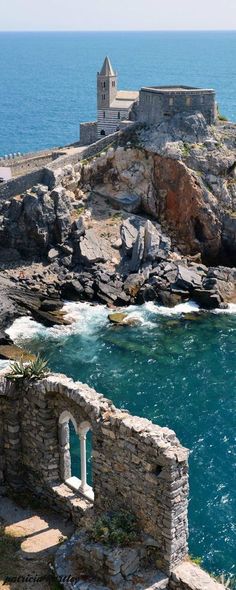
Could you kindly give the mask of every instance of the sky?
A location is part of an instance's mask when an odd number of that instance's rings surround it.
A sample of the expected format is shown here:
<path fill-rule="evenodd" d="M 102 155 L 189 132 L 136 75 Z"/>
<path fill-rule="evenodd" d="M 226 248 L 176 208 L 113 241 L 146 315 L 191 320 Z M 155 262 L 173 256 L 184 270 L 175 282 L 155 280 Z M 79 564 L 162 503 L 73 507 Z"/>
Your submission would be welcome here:
<path fill-rule="evenodd" d="M 0 31 L 55 30 L 69 31 L 76 30 L 180 30 L 232 30 L 236 30 L 236 0 L 104 0 L 0 0 Z"/>

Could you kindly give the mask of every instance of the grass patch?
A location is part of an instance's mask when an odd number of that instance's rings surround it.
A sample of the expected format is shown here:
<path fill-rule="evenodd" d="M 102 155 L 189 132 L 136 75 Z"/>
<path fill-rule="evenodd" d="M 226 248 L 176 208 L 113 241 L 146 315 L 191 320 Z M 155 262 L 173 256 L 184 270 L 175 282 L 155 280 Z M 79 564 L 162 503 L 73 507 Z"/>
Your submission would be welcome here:
<path fill-rule="evenodd" d="M 202 558 L 197 556 L 191 556 L 190 554 L 189 558 L 191 562 L 200 567 L 202 566 Z"/>
<path fill-rule="evenodd" d="M 81 207 L 77 207 L 74 209 L 74 213 L 76 216 L 76 218 L 80 217 L 85 211 L 85 207 L 83 206 L 79 206 Z"/>
<path fill-rule="evenodd" d="M 190 145 L 186 143 L 183 144 L 182 153 L 184 157 L 188 157 L 190 153 Z"/>

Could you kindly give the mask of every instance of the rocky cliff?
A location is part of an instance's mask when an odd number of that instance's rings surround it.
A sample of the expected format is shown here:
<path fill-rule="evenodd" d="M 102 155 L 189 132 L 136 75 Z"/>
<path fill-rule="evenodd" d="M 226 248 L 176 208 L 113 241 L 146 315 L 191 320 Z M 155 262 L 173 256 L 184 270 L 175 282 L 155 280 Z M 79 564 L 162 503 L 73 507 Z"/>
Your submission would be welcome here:
<path fill-rule="evenodd" d="M 236 279 L 235 261 L 236 245 L 236 125 L 227 123 L 208 128 L 201 114 L 192 116 L 178 116 L 156 128 L 135 127 L 116 148 L 112 147 L 88 161 L 81 161 L 74 165 L 55 170 L 48 170 L 46 175 L 50 180 L 50 189 L 45 185 L 38 185 L 27 192 L 2 203 L 0 214 L 0 258 L 4 276 L 11 277 L 14 266 L 14 279 L 29 289 L 42 290 L 47 294 L 47 284 L 64 297 L 101 301 L 111 305 L 122 305 L 154 299 L 165 304 L 172 304 L 193 297 L 204 307 L 212 308 L 234 300 Z M 31 263 L 33 259 L 43 265 L 39 275 Z M 24 259 L 28 259 L 26 270 Z"/>

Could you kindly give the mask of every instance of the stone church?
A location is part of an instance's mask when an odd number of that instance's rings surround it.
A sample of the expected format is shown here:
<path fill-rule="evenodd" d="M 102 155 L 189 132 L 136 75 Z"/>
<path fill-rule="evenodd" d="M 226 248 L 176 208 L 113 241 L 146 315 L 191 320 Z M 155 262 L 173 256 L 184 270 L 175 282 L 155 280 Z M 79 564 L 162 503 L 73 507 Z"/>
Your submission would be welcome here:
<path fill-rule="evenodd" d="M 100 72 L 97 73 L 97 121 L 80 124 L 80 141 L 82 145 L 89 144 L 99 139 L 103 136 L 109 135 L 119 130 L 126 122 L 135 118 L 135 115 L 131 116 L 134 105 L 139 100 L 139 91 L 118 90 L 118 73 L 114 71 L 109 58 L 106 57 Z"/>
<path fill-rule="evenodd" d="M 193 115 L 200 112 L 204 117 L 208 125 L 214 124 L 217 116 L 217 109 L 214 90 L 193 87 L 181 85 L 171 86 L 154 86 L 142 87 L 140 91 L 126 90 L 118 90 L 118 77 L 111 64 L 110 59 L 106 57 L 100 72 L 97 73 L 97 120 L 80 124 L 80 141 L 81 145 L 88 145 L 100 139 L 132 124 L 134 121 L 149 125 L 158 125 L 167 121 L 177 114 Z"/>

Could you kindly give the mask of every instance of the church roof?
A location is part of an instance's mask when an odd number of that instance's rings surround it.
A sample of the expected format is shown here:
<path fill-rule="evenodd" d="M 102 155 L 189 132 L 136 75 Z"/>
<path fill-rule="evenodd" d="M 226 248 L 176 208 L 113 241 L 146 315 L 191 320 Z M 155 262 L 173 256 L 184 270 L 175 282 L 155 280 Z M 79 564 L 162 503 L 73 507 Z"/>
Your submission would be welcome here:
<path fill-rule="evenodd" d="M 139 91 L 135 91 L 121 90 L 122 91 L 118 91 L 115 99 L 112 103 L 110 108 L 118 109 L 122 110 L 126 109 L 129 110 L 134 102 L 138 99 L 139 95 Z"/>
<path fill-rule="evenodd" d="M 112 67 L 109 57 L 106 56 L 106 57 L 103 64 L 102 68 L 100 72 L 100 75 L 105 76 L 115 76 L 115 73 Z"/>

